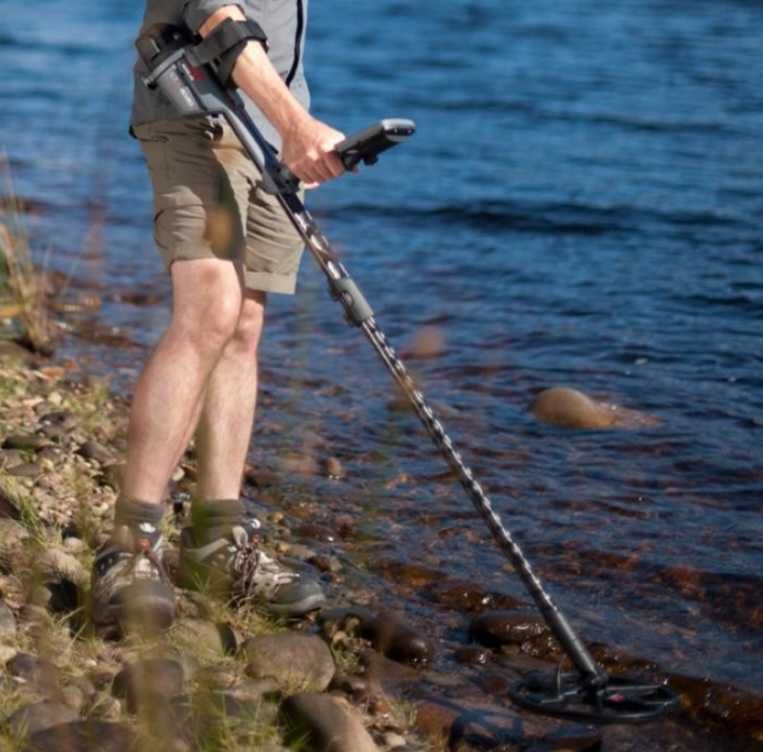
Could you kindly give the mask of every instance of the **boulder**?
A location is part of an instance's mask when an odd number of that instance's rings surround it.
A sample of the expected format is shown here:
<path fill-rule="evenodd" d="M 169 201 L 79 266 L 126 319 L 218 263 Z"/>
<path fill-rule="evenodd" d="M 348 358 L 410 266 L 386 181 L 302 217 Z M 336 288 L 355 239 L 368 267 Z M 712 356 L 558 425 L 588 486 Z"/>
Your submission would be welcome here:
<path fill-rule="evenodd" d="M 282 706 L 282 716 L 289 730 L 289 736 L 295 739 L 303 739 L 314 752 L 378 752 L 378 748 L 366 729 L 358 712 L 345 699 L 323 694 L 299 694 L 287 699 Z"/>
<path fill-rule="evenodd" d="M 252 677 L 258 679 L 274 679 L 287 692 L 305 691 L 320 692 L 327 688 L 335 673 L 335 664 L 329 648 L 321 639 L 315 636 L 292 632 L 286 632 L 278 634 L 257 636 L 246 641 L 242 647 L 242 651 L 247 660 L 247 673 Z"/>

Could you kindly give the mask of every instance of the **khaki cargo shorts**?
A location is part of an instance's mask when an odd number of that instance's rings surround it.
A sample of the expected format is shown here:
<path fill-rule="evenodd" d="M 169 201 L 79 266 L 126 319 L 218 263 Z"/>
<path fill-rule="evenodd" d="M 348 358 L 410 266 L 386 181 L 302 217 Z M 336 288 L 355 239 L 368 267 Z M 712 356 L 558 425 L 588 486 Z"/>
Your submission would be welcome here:
<path fill-rule="evenodd" d="M 240 264 L 246 288 L 260 291 L 293 294 L 303 247 L 302 241 L 275 197 L 265 192 L 261 186 L 260 173 L 245 153 L 234 133 L 224 121 L 205 116 L 181 120 L 155 122 L 134 127 L 133 132 L 141 144 L 148 166 L 154 190 L 154 237 L 168 269 L 174 261 L 204 258 L 219 258 Z"/>

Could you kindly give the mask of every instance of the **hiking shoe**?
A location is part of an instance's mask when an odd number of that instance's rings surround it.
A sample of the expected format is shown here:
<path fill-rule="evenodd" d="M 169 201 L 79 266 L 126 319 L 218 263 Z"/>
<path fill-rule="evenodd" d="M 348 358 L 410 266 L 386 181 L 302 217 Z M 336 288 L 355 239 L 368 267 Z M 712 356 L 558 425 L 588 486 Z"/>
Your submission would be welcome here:
<path fill-rule="evenodd" d="M 325 597 L 319 584 L 313 580 L 285 567 L 262 550 L 257 537 L 259 522 L 253 519 L 234 524 L 226 530 L 212 530 L 205 543 L 195 540 L 193 528 L 185 528 L 181 534 L 179 570 L 181 583 L 190 590 L 206 587 L 239 605 L 248 603 L 261 604 L 273 613 L 296 618 L 319 608 L 325 603 Z"/>
<path fill-rule="evenodd" d="M 151 523 L 141 523 L 136 531 L 124 525 L 116 529 L 111 539 L 98 554 L 92 570 L 92 620 L 97 629 L 107 632 L 124 631 L 132 624 L 159 630 L 168 628 L 172 623 L 175 613 L 174 590 L 163 565 L 163 555 L 166 545 L 160 532 Z"/>

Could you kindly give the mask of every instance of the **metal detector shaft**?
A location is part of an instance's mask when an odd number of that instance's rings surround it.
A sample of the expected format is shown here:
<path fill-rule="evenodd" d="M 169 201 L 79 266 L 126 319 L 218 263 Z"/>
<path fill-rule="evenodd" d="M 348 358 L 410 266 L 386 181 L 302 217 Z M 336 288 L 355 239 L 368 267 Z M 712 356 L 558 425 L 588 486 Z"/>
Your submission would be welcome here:
<path fill-rule="evenodd" d="M 489 498 L 454 446 L 452 441 L 376 322 L 371 308 L 300 199 L 294 179 L 283 168 L 274 151 L 249 116 L 239 96 L 221 86 L 205 67 L 195 63 L 192 48 L 187 47 L 166 53 L 145 81 L 146 85 L 158 88 L 171 100 L 178 101 L 185 115 L 213 114 L 224 118 L 239 138 L 244 149 L 261 172 L 266 190 L 274 193 L 310 252 L 326 276 L 331 293 L 343 306 L 349 322 L 360 327 L 411 404 L 415 412 L 465 490 L 478 512 L 486 522 L 496 542 L 512 563 L 555 637 L 580 674 L 585 685 L 591 688 L 606 684 L 607 676 L 594 660 L 542 585 L 522 551 L 495 511 Z"/>
<path fill-rule="evenodd" d="M 286 191 L 278 191 L 277 197 L 310 252 L 326 276 L 333 296 L 344 306 L 349 322 L 360 327 L 406 396 L 420 420 L 458 479 L 477 510 L 486 522 L 496 542 L 513 564 L 555 636 L 578 671 L 594 685 L 600 680 L 605 681 L 606 677 L 542 585 L 522 551 L 496 513 L 488 496 L 454 446 L 453 442 L 413 381 L 406 368 L 375 321 L 371 308 L 322 233 L 296 193 L 287 187 Z M 265 175 L 277 161 L 245 111 L 225 110 L 220 113 L 239 137 L 246 151 Z M 276 185 L 279 181 L 279 171 L 269 177 Z"/>

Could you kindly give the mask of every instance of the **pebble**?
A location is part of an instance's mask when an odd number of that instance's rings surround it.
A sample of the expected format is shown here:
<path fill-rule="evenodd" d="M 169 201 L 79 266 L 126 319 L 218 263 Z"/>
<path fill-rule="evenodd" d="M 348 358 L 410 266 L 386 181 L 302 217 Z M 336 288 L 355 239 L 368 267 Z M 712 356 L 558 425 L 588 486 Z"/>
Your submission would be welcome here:
<path fill-rule="evenodd" d="M 394 732 L 386 732 L 383 737 L 383 743 L 387 749 L 392 750 L 400 749 L 406 747 L 407 743 L 405 738 L 399 734 Z"/>
<path fill-rule="evenodd" d="M 22 435 L 11 435 L 5 438 L 2 445 L 2 449 L 15 449 L 25 451 L 36 451 L 41 449 L 47 445 L 47 440 L 43 437 L 35 435 Z"/>
<path fill-rule="evenodd" d="M 88 460 L 94 461 L 102 465 L 108 465 L 112 460 L 112 454 L 104 446 L 93 440 L 87 440 L 77 450 L 81 456 Z"/>
<path fill-rule="evenodd" d="M 4 518 L 0 517 L 0 549 L 5 549 L 14 546 L 30 537 L 30 533 L 24 526 L 12 519 Z"/>
<path fill-rule="evenodd" d="M 340 460 L 335 457 L 327 457 L 324 463 L 325 474 L 331 479 L 340 480 L 346 477 L 347 473 Z"/>
<path fill-rule="evenodd" d="M 247 660 L 247 675 L 257 679 L 274 679 L 287 692 L 303 691 L 322 692 L 327 688 L 335 673 L 335 664 L 328 646 L 318 637 L 295 632 L 285 632 L 272 635 L 263 635 L 251 638 L 244 643 L 241 650 Z"/>
<path fill-rule="evenodd" d="M 294 739 L 304 739 L 310 749 L 326 752 L 378 752 L 378 747 L 368 733 L 358 712 L 345 699 L 323 694 L 299 694 L 287 699 L 282 706 L 282 714 Z"/>
<path fill-rule="evenodd" d="M 25 478 L 37 478 L 42 472 L 42 467 L 37 463 L 22 463 L 6 470 L 7 474 L 14 477 Z"/>
<path fill-rule="evenodd" d="M 68 537 L 64 539 L 63 545 L 67 552 L 74 555 L 81 553 L 87 548 L 87 544 L 82 539 L 75 537 Z"/>

